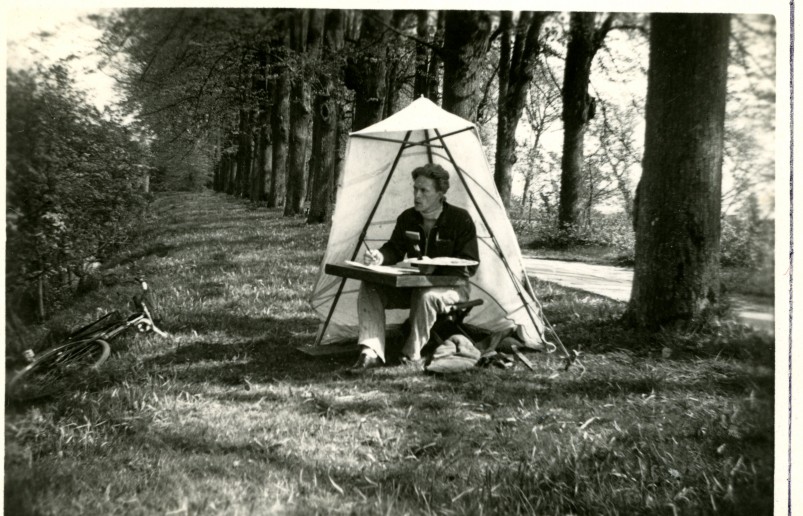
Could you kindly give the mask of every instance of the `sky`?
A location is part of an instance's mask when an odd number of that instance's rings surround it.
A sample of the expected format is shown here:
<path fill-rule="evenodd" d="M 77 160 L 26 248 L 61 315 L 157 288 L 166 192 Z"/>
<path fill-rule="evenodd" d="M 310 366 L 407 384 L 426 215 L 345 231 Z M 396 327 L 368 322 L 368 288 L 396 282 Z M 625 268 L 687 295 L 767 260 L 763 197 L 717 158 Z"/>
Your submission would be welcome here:
<path fill-rule="evenodd" d="M 101 110 L 117 98 L 113 90 L 114 80 L 98 70 L 99 58 L 93 51 L 102 32 L 85 19 L 87 14 L 103 12 L 97 9 L 39 6 L 27 4 L 11 6 L 6 13 L 6 32 L 7 42 L 6 51 L 7 67 L 15 69 L 23 69 L 32 67 L 37 63 L 52 63 L 74 54 L 78 59 L 70 61 L 69 65 L 79 89 L 86 91 L 90 100 Z"/>

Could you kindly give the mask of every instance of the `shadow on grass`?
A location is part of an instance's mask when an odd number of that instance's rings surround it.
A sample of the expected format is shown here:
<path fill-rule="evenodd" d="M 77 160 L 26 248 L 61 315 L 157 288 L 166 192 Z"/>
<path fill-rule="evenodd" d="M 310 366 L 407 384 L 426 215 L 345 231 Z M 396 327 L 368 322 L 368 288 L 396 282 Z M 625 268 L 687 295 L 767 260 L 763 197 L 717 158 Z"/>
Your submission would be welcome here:
<path fill-rule="evenodd" d="M 239 340 L 258 341 L 263 345 L 280 346 L 290 345 L 295 346 L 304 343 L 304 339 L 312 339 L 317 329 L 318 319 L 310 316 L 271 317 L 273 316 L 256 317 L 234 313 L 223 309 L 216 308 L 211 310 L 195 310 L 191 312 L 185 312 L 176 317 L 174 324 L 184 328 L 189 328 L 199 335 L 220 333 L 222 339 L 233 341 L 233 345 L 239 345 Z M 236 302 L 231 305 L 232 310 L 236 310 L 239 306 Z"/>

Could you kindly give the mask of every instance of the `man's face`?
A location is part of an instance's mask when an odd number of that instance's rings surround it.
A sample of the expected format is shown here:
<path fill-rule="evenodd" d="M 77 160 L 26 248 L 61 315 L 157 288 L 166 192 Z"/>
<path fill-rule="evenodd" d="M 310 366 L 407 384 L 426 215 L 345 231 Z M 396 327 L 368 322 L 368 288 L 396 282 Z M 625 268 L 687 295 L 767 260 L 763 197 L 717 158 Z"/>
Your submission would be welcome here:
<path fill-rule="evenodd" d="M 429 177 L 419 176 L 414 180 L 414 208 L 418 211 L 423 213 L 431 211 L 439 206 L 444 195 L 444 193 L 437 190 L 435 181 Z"/>

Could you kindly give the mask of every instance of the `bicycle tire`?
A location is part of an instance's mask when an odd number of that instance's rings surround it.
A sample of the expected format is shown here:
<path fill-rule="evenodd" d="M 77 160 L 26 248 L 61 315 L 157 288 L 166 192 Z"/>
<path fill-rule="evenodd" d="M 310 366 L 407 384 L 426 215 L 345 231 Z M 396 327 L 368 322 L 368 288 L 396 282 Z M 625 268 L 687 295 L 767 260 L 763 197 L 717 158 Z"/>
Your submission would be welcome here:
<path fill-rule="evenodd" d="M 88 339 L 80 341 L 69 342 L 46 351 L 40 355 L 31 363 L 14 375 L 9 383 L 9 396 L 16 399 L 31 399 L 47 396 L 63 388 L 62 380 L 76 374 L 81 373 L 87 369 L 98 369 L 110 356 L 110 346 L 106 341 L 99 339 Z"/>

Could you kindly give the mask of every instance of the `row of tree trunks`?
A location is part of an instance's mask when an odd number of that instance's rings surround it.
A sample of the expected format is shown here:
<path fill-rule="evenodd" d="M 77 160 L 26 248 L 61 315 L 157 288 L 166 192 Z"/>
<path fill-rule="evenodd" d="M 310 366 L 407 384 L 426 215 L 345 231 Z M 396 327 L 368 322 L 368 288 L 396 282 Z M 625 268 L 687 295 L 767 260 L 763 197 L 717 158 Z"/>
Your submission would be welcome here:
<path fill-rule="evenodd" d="M 697 320 L 717 305 L 719 297 L 719 252 L 722 168 L 729 29 L 728 15 L 657 14 L 652 16 L 643 172 L 634 202 L 634 224 L 636 232 L 635 275 L 627 319 L 637 326 L 652 328 Z M 299 214 L 304 196 L 306 145 L 312 116 L 314 120 L 309 182 L 310 206 L 307 222 L 318 223 L 329 220 L 338 170 L 342 165 L 342 140 L 347 132 L 337 86 L 341 80 L 336 73 L 305 74 L 309 63 L 331 62 L 343 44 L 343 31 L 358 26 L 351 15 L 332 10 L 323 18 L 309 11 L 296 11 L 288 42 L 298 58 L 293 75 L 280 65 L 289 56 L 275 55 L 270 82 L 253 89 L 260 95 L 269 87 L 271 103 L 258 105 L 257 111 L 240 110 L 237 131 L 221 132 L 227 137 L 218 139 L 220 161 L 213 180 L 216 189 L 241 196 L 251 176 L 251 199 L 266 197 L 269 207 L 285 203 L 285 215 Z M 439 28 L 431 38 L 431 14 L 418 11 L 415 93 L 437 100 L 437 88 L 430 82 L 441 58 L 444 66 L 443 108 L 461 117 L 475 121 L 483 93 L 481 74 L 492 31 L 488 12 L 446 11 L 437 18 L 442 21 L 443 46 L 437 44 Z M 613 22 L 615 15 L 599 16 L 588 13 L 571 14 L 570 33 L 562 91 L 564 139 L 559 219 L 562 226 L 579 223 L 582 213 L 583 136 L 596 106 L 588 91 L 591 64 Z M 514 29 L 512 12 L 501 14 L 497 158 L 494 178 L 505 203 L 509 205 L 511 172 L 514 161 L 516 124 L 522 113 L 545 14 L 522 12 Z M 388 10 L 364 12 L 357 44 L 364 52 L 347 64 L 342 83 L 354 91 L 353 131 L 363 128 L 394 112 L 394 71 L 387 67 L 390 36 L 405 18 Z M 312 108 L 307 83 L 315 82 L 316 94 Z M 314 61 L 322 47 L 325 59 Z M 251 148 L 254 133 L 257 141 L 256 150 Z M 272 153 L 272 166 L 268 166 L 268 153 Z"/>
<path fill-rule="evenodd" d="M 505 206 L 509 208 L 512 188 L 512 167 L 516 160 L 516 131 L 523 112 L 527 95 L 533 76 L 533 67 L 540 50 L 538 40 L 543 25 L 548 13 L 521 12 L 514 32 L 511 11 L 502 11 L 500 23 L 501 39 L 500 50 L 498 106 L 498 123 L 496 155 L 494 177 L 496 185 Z M 511 33 L 515 34 L 515 41 L 511 49 Z"/>

